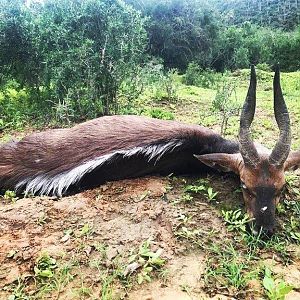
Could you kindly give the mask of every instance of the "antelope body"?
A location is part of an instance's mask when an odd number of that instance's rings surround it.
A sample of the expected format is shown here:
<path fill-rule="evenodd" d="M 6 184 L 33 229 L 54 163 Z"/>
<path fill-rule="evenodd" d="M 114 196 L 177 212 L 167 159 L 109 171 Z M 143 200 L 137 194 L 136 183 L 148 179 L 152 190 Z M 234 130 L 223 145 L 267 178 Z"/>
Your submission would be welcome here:
<path fill-rule="evenodd" d="M 89 121 L 71 128 L 50 130 L 30 135 L 17 142 L 8 143 L 0 148 L 0 188 L 5 189 L 14 189 L 20 192 L 61 196 L 66 193 L 98 185 L 106 181 L 141 176 L 152 173 L 164 174 L 177 173 L 189 173 L 200 170 L 204 166 L 192 155 L 217 152 L 235 153 L 239 151 L 238 144 L 224 139 L 213 131 L 204 127 L 195 125 L 189 125 L 173 121 L 166 121 L 137 116 L 108 116 Z"/>
<path fill-rule="evenodd" d="M 279 69 L 276 70 L 274 80 L 274 113 L 280 132 L 279 140 L 272 151 L 260 145 L 255 145 L 251 139 L 250 128 L 254 116 L 256 103 L 256 73 L 252 65 L 250 84 L 240 120 L 239 143 L 226 140 L 211 130 L 201 126 L 185 124 L 173 121 L 166 121 L 136 116 L 118 116 L 104 117 L 87 122 L 68 129 L 56 129 L 30 135 L 17 142 L 11 142 L 0 147 L 0 189 L 14 189 L 19 192 L 62 196 L 67 193 L 99 185 L 105 181 L 136 177 L 150 174 L 189 173 L 204 170 L 206 166 L 227 172 L 232 171 L 240 176 L 243 195 L 248 213 L 253 218 L 256 232 L 261 229 L 268 235 L 273 233 L 275 225 L 275 207 L 279 200 L 279 196 L 285 182 L 284 173 L 287 169 L 296 168 L 300 165 L 300 151 L 290 152 L 291 139 L 289 115 L 281 92 Z"/>

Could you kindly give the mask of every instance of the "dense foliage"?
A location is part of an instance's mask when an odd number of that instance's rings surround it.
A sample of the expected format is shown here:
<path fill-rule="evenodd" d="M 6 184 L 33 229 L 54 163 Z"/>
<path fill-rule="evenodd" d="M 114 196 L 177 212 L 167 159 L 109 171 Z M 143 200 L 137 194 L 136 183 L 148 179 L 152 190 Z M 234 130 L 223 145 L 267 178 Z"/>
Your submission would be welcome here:
<path fill-rule="evenodd" d="M 144 27 L 145 20 L 137 11 L 121 2 L 113 0 L 102 1 L 94 0 L 83 1 L 69 0 L 48 0 L 41 4 L 26 6 L 19 2 L 12 2 L 8 1 L 1 7 L 0 40 L 0 59 L 2 75 L 2 84 L 10 85 L 30 95 L 29 103 L 24 103 L 25 97 L 18 99 L 20 103 L 18 110 L 30 108 L 30 114 L 34 115 L 53 107 L 59 118 L 71 118 L 76 112 L 76 119 L 84 119 L 117 111 L 117 92 L 123 81 L 135 73 L 144 59 L 144 51 L 146 44 L 146 33 Z M 11 95 L 5 93 L 1 95 L 2 109 L 11 102 Z"/>
<path fill-rule="evenodd" d="M 6 126 L 16 126 L 30 120 L 69 122 L 91 118 L 101 115 L 120 112 L 134 112 L 130 107 L 135 99 L 154 81 L 165 87 L 166 93 L 155 90 L 152 97 L 157 98 L 160 93 L 162 97 L 176 98 L 172 89 L 172 68 L 176 68 L 182 73 L 187 72 L 185 79 L 187 83 L 205 86 L 212 85 L 212 71 L 223 71 L 249 67 L 250 63 L 259 64 L 269 70 L 278 61 L 284 71 L 300 70 L 300 47 L 299 2 L 290 0 L 252 1 L 248 0 L 228 1 L 215 0 L 208 3 L 203 0 L 166 0 L 158 1 L 114 0 L 26 0 L 0 0 L 0 128 Z M 165 76 L 163 72 L 171 72 Z"/>
<path fill-rule="evenodd" d="M 299 24 L 300 6 L 298 2 L 288 1 L 290 5 L 283 1 L 276 0 L 264 1 L 241 0 L 237 1 L 230 1 L 214 0 L 210 4 L 202 0 L 189 0 L 185 1 L 173 0 L 164 0 L 160 1 L 146 0 L 142 2 L 133 0 L 126 0 L 150 18 L 149 25 L 147 29 L 149 38 L 148 52 L 153 55 L 162 57 L 167 68 L 172 67 L 184 71 L 191 61 L 195 62 L 203 69 L 209 68 L 218 71 L 231 70 L 248 67 L 250 63 L 266 63 L 271 66 L 279 62 L 286 71 L 298 70 L 300 66 L 299 46 L 300 42 L 300 29 Z M 290 32 L 285 29 L 296 29 Z"/>
<path fill-rule="evenodd" d="M 183 1 L 177 0 L 172 1 L 145 1 L 143 7 L 140 7 L 145 15 L 150 17 L 149 25 L 147 29 L 149 38 L 149 54 L 161 57 L 164 61 L 165 66 L 169 68 L 175 67 L 184 70 L 190 61 L 199 59 L 201 58 L 202 64 L 208 66 L 213 57 L 213 49 L 218 38 L 218 27 L 219 23 L 213 10 L 202 1 L 192 0 Z M 133 0 L 132 4 L 136 5 L 139 3 Z"/>
<path fill-rule="evenodd" d="M 267 26 L 276 28 L 293 29 L 300 23 L 300 2 L 296 0 L 267 0 L 269 1 L 261 0 L 229 0 L 223 1 L 217 0 L 213 0 L 218 9 L 226 18 L 229 23 L 234 24 L 240 24 L 247 21 L 263 26 Z"/>

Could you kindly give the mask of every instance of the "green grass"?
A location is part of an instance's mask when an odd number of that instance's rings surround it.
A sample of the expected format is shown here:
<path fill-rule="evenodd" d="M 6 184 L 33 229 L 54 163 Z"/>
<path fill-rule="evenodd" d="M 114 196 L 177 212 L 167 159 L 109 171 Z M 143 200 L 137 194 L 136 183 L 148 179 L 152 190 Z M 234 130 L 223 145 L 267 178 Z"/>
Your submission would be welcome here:
<path fill-rule="evenodd" d="M 188 202 L 192 200 L 193 198 L 192 194 L 201 194 L 205 197 L 208 202 L 212 202 L 217 200 L 216 199 L 218 194 L 218 192 L 214 191 L 213 187 L 210 186 L 208 180 L 204 179 L 199 179 L 201 180 L 197 180 L 194 184 L 190 185 L 187 185 L 185 188 L 185 193 L 183 196 L 183 198 L 184 202 Z"/>
<path fill-rule="evenodd" d="M 266 266 L 263 281 L 263 285 L 265 289 L 265 292 L 269 300 L 284 300 L 286 295 L 291 291 L 293 290 L 293 286 L 292 286 L 281 280 L 275 280 L 273 277 L 271 270 L 267 267 Z"/>
<path fill-rule="evenodd" d="M 232 294 L 238 295 L 239 294 L 244 294 L 243 289 L 247 286 L 249 281 L 258 278 L 259 270 L 254 267 L 254 261 L 256 257 L 251 254 L 244 253 L 238 248 L 236 244 L 231 242 L 223 244 L 212 244 L 208 249 L 209 254 L 206 263 L 206 271 L 204 277 L 206 285 L 210 289 L 216 287 L 219 289 L 225 288 Z"/>
<path fill-rule="evenodd" d="M 274 117 L 273 108 L 273 96 L 272 87 L 273 73 L 258 70 L 257 107 L 257 112 L 253 124 L 253 136 L 265 144 L 270 147 L 274 146 L 278 135 L 278 131 Z M 190 101 L 195 104 L 198 103 L 198 114 L 199 118 L 196 123 L 215 128 L 218 132 L 220 129 L 220 121 L 217 115 L 212 113 L 212 104 L 213 100 L 216 95 L 216 88 L 211 89 L 207 89 L 191 86 L 179 86 L 178 94 L 180 99 L 186 99 L 183 101 Z M 300 72 L 294 72 L 292 73 L 282 73 L 282 87 L 287 104 L 289 108 L 294 132 L 293 137 L 292 148 L 295 149 L 300 146 L 300 137 L 298 134 L 300 127 L 300 108 L 299 104 L 300 98 Z M 236 100 L 242 106 L 247 92 L 249 80 L 249 70 L 241 70 L 240 76 L 232 76 L 227 79 L 236 85 L 236 93 L 231 96 L 232 101 Z M 229 126 L 227 132 L 227 137 L 235 139 L 238 133 L 239 117 L 233 117 L 229 119 Z M 187 121 L 191 120 L 195 121 L 195 111 L 184 115 L 175 114 L 175 119 Z M 177 111 L 180 114 L 180 110 Z"/>
<path fill-rule="evenodd" d="M 220 133 L 222 120 L 217 111 L 213 112 L 213 101 L 216 97 L 218 85 L 215 85 L 211 88 L 206 88 L 184 85 L 181 80 L 176 80 L 176 92 L 178 99 L 175 103 L 171 101 L 165 101 L 153 100 L 147 91 L 136 103 L 136 107 L 145 107 L 144 111 L 149 111 L 161 110 L 162 118 L 173 119 L 186 122 L 200 124 L 212 128 Z M 253 138 L 268 147 L 272 148 L 275 144 L 279 133 L 276 124 L 273 111 L 273 94 L 272 87 L 273 73 L 257 70 L 258 83 L 257 90 L 257 106 L 256 115 L 252 127 Z M 294 149 L 300 148 L 300 137 L 298 133 L 300 130 L 300 94 L 299 90 L 300 82 L 300 72 L 295 72 L 291 73 L 281 73 L 282 87 L 286 102 L 289 108 L 293 134 L 292 147 Z M 249 83 L 249 70 L 241 70 L 238 75 L 229 73 L 222 79 L 227 78 L 226 81 L 235 86 L 235 91 L 230 98 L 232 102 L 236 102 L 236 105 L 240 106 L 244 103 Z M 239 127 L 239 117 L 232 115 L 228 121 L 228 127 L 226 131 L 226 137 L 230 139 L 236 139 Z M 172 117 L 164 117 L 164 111 L 171 114 Z"/>

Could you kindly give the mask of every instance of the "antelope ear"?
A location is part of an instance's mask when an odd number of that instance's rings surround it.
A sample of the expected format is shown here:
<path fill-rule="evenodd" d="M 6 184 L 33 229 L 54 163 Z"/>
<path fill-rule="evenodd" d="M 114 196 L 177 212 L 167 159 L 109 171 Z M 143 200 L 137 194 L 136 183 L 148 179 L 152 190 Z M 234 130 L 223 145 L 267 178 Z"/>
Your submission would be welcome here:
<path fill-rule="evenodd" d="M 300 167 L 300 151 L 291 151 L 286 161 L 285 160 L 284 169 L 285 171 L 290 170 L 295 170 Z"/>
<path fill-rule="evenodd" d="M 237 174 L 239 174 L 239 166 L 242 159 L 241 155 L 238 153 L 234 154 L 220 153 L 212 153 L 214 154 L 194 155 L 194 156 L 204 164 L 210 167 L 223 172 L 233 172 Z"/>

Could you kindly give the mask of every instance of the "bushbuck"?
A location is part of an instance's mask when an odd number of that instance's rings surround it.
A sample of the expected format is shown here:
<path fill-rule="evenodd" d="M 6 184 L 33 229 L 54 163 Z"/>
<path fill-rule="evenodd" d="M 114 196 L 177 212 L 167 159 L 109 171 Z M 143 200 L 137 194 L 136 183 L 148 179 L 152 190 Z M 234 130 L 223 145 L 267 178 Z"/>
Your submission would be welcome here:
<path fill-rule="evenodd" d="M 255 219 L 256 230 L 261 228 L 268 234 L 273 234 L 275 221 L 275 206 L 279 199 L 280 192 L 284 184 L 284 170 L 295 168 L 300 164 L 300 151 L 290 152 L 291 139 L 289 117 L 280 86 L 279 69 L 276 70 L 274 81 L 274 108 L 276 120 L 280 131 L 280 137 L 274 149 L 270 151 L 259 145 L 254 145 L 250 137 L 250 126 L 254 116 L 256 103 L 256 73 L 252 65 L 250 84 L 240 120 L 239 142 L 226 140 L 210 129 L 196 125 L 189 125 L 178 122 L 160 120 L 139 116 L 106 116 L 77 125 L 72 128 L 54 129 L 30 135 L 19 141 L 12 141 L 0 147 L 0 186 L 1 190 L 12 189 L 19 193 L 61 196 L 65 194 L 96 186 L 106 181 L 137 177 L 155 173 L 164 175 L 172 173 L 178 174 L 202 171 L 209 167 L 224 171 L 233 171 L 240 176 L 244 199 L 249 215 Z"/>
<path fill-rule="evenodd" d="M 280 194 L 285 182 L 284 171 L 291 169 L 296 169 L 300 164 L 300 151 L 290 151 L 291 141 L 291 135 L 289 114 L 285 103 L 280 84 L 280 73 L 278 65 L 276 69 L 273 83 L 274 101 L 274 112 L 276 121 L 280 131 L 279 139 L 272 151 L 259 144 L 254 144 L 251 138 L 250 131 L 250 127 L 254 117 L 256 102 L 256 87 L 257 83 L 255 69 L 252 65 L 251 70 L 250 84 L 240 119 L 239 139 L 240 149 L 239 153 L 232 154 L 218 153 L 196 156 L 200 161 L 209 166 L 224 171 L 232 171 L 239 175 L 244 199 L 247 211 L 250 217 L 255 220 L 254 232 L 262 229 L 263 233 L 269 236 L 273 234 L 275 225 L 275 208 L 280 199 Z"/>

